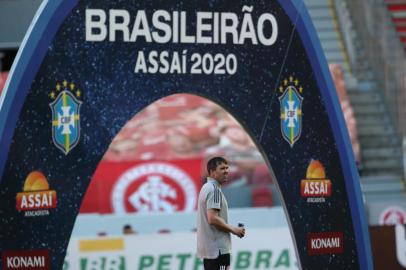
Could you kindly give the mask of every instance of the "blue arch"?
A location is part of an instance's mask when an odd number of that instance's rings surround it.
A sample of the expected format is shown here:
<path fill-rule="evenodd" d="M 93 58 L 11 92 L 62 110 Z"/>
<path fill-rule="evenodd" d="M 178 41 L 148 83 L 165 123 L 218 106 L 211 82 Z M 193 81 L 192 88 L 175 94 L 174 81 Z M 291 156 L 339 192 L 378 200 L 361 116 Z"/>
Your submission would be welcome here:
<path fill-rule="evenodd" d="M 298 31 L 307 52 L 317 80 L 326 108 L 330 122 L 334 131 L 334 137 L 338 147 L 339 155 L 343 169 L 346 189 L 350 205 L 360 264 L 361 269 L 372 269 L 372 258 L 369 243 L 367 224 L 364 213 L 361 193 L 355 164 L 339 103 L 337 99 L 320 43 L 315 30 L 301 0 L 292 0 L 292 2 L 284 0 L 278 0 L 293 22 L 297 22 L 295 26 Z M 35 22 L 26 36 L 18 54 L 16 63 L 11 70 L 7 85 L 2 97 L 0 111 L 0 175 L 2 175 L 7 158 L 14 130 L 22 107 L 33 80 L 58 29 L 78 1 L 71 1 L 53 0 L 44 3 L 35 18 Z"/>
<path fill-rule="evenodd" d="M 50 44 L 60 26 L 74 6 L 77 4 L 78 0 L 71 0 L 67 1 L 59 0 L 53 0 L 49 1 L 44 1 L 39 8 L 22 42 L 13 65 L 11 69 L 3 92 L 1 96 L 0 105 L 0 176 L 3 172 L 13 133 L 22 107 L 32 82 L 44 58 Z"/>
<path fill-rule="evenodd" d="M 301 37 L 311 63 L 314 69 L 316 78 L 320 86 L 320 90 L 327 109 L 330 122 L 334 131 L 334 135 L 338 148 L 340 158 L 343 168 L 346 187 L 351 209 L 351 213 L 354 225 L 354 228 L 361 269 L 373 269 L 368 227 L 360 186 L 359 176 L 355 165 L 355 161 L 347 129 L 340 105 L 330 73 L 326 59 L 314 26 L 302 0 L 294 0 L 290 1 L 278 0 L 288 14 L 292 21 L 297 21 L 296 26 Z"/>

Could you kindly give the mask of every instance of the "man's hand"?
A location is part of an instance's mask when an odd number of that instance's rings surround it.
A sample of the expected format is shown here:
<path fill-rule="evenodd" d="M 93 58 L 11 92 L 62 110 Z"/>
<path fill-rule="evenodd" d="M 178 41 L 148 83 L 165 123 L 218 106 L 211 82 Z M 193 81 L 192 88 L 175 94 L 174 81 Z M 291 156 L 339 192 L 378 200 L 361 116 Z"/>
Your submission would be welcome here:
<path fill-rule="evenodd" d="M 241 238 L 243 238 L 245 235 L 245 228 L 243 227 L 233 227 L 232 233 L 237 236 Z"/>
<path fill-rule="evenodd" d="M 245 228 L 243 227 L 234 227 L 226 223 L 219 215 L 219 210 L 217 209 L 208 209 L 207 211 L 207 215 L 209 224 L 214 226 L 218 229 L 225 232 L 230 232 L 235 235 L 241 238 L 245 236 Z"/>

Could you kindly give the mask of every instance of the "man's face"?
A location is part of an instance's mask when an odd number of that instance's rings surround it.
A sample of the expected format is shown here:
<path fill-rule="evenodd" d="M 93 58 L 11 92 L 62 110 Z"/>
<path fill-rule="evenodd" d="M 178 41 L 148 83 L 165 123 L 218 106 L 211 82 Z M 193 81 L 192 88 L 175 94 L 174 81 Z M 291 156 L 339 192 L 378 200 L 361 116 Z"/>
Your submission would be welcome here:
<path fill-rule="evenodd" d="M 229 168 L 227 164 L 223 163 L 217 165 L 216 169 L 211 171 L 209 176 L 215 179 L 221 184 L 222 184 L 228 180 L 228 172 Z"/>

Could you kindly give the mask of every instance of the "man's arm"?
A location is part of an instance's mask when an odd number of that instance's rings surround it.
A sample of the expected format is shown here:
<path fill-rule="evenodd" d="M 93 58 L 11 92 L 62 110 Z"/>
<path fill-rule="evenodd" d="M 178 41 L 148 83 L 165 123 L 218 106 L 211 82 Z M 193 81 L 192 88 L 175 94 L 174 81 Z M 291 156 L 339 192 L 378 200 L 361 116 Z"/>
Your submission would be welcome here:
<path fill-rule="evenodd" d="M 245 233 L 245 228 L 241 227 L 234 227 L 228 224 L 224 221 L 224 219 L 219 216 L 219 210 L 215 209 L 208 209 L 207 211 L 207 215 L 209 224 L 214 226 L 219 230 L 226 232 L 229 232 L 241 238 L 244 237 Z"/>

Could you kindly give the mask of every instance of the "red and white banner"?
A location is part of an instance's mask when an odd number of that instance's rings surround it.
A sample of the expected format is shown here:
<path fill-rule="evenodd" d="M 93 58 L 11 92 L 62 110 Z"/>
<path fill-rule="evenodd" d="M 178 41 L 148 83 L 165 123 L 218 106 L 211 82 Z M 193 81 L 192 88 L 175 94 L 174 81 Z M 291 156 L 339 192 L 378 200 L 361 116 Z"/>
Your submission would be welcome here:
<path fill-rule="evenodd" d="M 202 184 L 201 173 L 202 159 L 188 159 L 190 160 L 164 161 L 114 162 L 102 161 L 97 168 L 81 206 L 80 213 L 121 213 L 144 212 L 164 212 L 168 213 L 180 211 L 192 211 L 196 209 L 198 192 Z"/>

